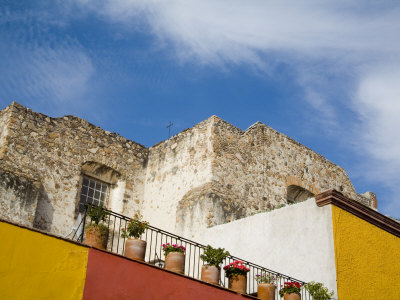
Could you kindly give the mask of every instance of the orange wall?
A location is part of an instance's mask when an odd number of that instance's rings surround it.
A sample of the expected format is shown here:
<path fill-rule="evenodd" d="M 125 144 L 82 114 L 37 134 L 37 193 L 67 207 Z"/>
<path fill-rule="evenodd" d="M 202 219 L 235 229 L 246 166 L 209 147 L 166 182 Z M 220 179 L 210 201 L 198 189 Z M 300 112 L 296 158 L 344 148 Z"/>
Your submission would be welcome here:
<path fill-rule="evenodd" d="M 207 284 L 188 278 L 151 266 L 93 249 L 89 249 L 87 276 L 83 299 L 89 300 L 90 299 L 96 300 L 101 299 L 148 300 L 152 299 L 157 300 L 161 299 L 188 300 L 193 299 L 200 300 L 204 299 L 211 300 L 236 300 L 254 299 L 253 297 L 245 296 L 221 288 L 217 288 Z"/>

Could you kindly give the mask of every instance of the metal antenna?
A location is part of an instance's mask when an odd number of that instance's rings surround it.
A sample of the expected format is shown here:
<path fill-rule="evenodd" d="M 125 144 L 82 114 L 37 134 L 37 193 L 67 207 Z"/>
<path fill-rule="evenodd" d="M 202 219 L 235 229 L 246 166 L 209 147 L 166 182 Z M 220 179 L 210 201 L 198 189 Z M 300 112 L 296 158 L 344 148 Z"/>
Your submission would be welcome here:
<path fill-rule="evenodd" d="M 169 137 L 167 138 L 170 138 L 171 128 L 173 125 L 174 124 L 170 121 L 168 125 L 165 127 L 168 128 L 169 132 Z"/>

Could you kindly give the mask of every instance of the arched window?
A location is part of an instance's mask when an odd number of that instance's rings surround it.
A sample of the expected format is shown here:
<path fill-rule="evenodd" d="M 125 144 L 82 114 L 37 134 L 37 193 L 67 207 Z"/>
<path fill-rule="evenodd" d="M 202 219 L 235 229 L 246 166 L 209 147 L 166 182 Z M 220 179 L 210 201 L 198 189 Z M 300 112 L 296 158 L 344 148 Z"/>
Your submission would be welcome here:
<path fill-rule="evenodd" d="M 287 199 L 288 203 L 292 203 L 301 202 L 313 197 L 314 197 L 314 194 L 311 192 L 302 187 L 295 185 L 289 185 L 287 189 Z"/>
<path fill-rule="evenodd" d="M 90 162 L 85 162 L 82 166 L 82 176 L 80 197 L 78 210 L 81 214 L 84 210 L 85 204 L 88 203 L 95 205 L 103 206 L 107 207 L 108 198 L 112 189 L 120 178 L 120 173 L 113 169 L 109 167 L 93 161 L 88 161 Z"/>

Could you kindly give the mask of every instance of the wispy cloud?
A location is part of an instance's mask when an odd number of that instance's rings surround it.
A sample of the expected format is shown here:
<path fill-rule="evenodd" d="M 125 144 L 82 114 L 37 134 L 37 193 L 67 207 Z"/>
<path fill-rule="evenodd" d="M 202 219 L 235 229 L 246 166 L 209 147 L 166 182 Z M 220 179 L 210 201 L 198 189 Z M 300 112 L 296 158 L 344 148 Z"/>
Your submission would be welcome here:
<path fill-rule="evenodd" d="M 94 71 L 94 67 L 90 59 L 78 42 L 68 37 L 59 38 L 51 34 L 43 27 L 43 23 L 60 26 L 65 23 L 57 20 L 46 13 L 27 11 L 14 13 L 4 10 L 1 13 L 0 55 L 4 58 L 0 64 L 1 87 L 0 92 L 0 100 L 6 104 L 13 100 L 25 103 L 33 108 L 50 114 L 65 112 L 65 108 L 80 104 L 87 90 Z"/>
<path fill-rule="evenodd" d="M 357 144 L 356 150 L 366 155 L 369 162 L 360 167 L 368 180 L 382 182 L 394 190 L 399 185 L 400 147 L 397 130 L 400 129 L 399 69 L 400 63 L 400 3 L 393 1 L 382 2 L 368 1 L 294 1 L 242 1 L 236 0 L 190 1 L 174 0 L 168 1 L 146 0 L 76 0 L 75 3 L 98 14 L 101 18 L 121 25 L 127 30 L 136 30 L 144 28 L 153 34 L 162 45 L 172 48 L 175 56 L 181 61 L 188 63 L 217 65 L 244 64 L 261 69 L 268 69 L 269 75 L 273 76 L 270 70 L 280 63 L 285 63 L 292 68 L 296 82 L 304 91 L 304 98 L 313 108 L 324 116 L 326 129 L 333 131 L 338 135 L 347 137 L 349 144 Z M 353 111 L 354 121 L 341 118 L 342 109 Z M 383 207 L 388 209 L 398 202 L 393 198 Z"/>

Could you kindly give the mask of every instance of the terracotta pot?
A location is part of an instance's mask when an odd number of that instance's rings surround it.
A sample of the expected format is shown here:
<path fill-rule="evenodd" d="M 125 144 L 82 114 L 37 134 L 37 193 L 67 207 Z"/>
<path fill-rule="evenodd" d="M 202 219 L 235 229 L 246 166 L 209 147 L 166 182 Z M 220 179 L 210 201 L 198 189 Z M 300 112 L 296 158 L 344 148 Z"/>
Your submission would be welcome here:
<path fill-rule="evenodd" d="M 258 283 L 257 293 L 257 297 L 263 300 L 274 300 L 275 298 L 275 294 L 276 286 L 273 284 L 264 283 L 260 283 L 259 285 Z"/>
<path fill-rule="evenodd" d="M 185 260 L 185 254 L 181 252 L 171 252 L 166 256 L 165 261 L 165 269 L 182 274 L 184 274 Z"/>
<path fill-rule="evenodd" d="M 284 300 L 300 300 L 301 298 L 301 296 L 295 293 L 291 293 L 289 294 L 284 294 Z"/>
<path fill-rule="evenodd" d="M 137 239 L 127 239 L 125 243 L 125 246 L 124 255 L 129 258 L 137 260 L 144 261 L 145 254 L 146 250 L 146 241 L 141 240 Z"/>
<path fill-rule="evenodd" d="M 215 266 L 203 265 L 202 267 L 201 276 L 201 280 L 203 280 L 203 281 L 217 285 L 219 285 L 220 273 L 220 269 L 219 269 Z"/>
<path fill-rule="evenodd" d="M 100 228 L 97 226 L 92 226 L 87 229 L 86 228 L 85 240 L 85 244 L 89 245 L 90 246 L 105 250 L 107 246 L 107 240 L 108 236 L 102 236 Z"/>
<path fill-rule="evenodd" d="M 243 275 L 239 275 L 235 276 L 233 275 L 229 277 L 228 286 L 231 290 L 241 293 L 246 293 L 247 281 L 247 276 Z"/>

